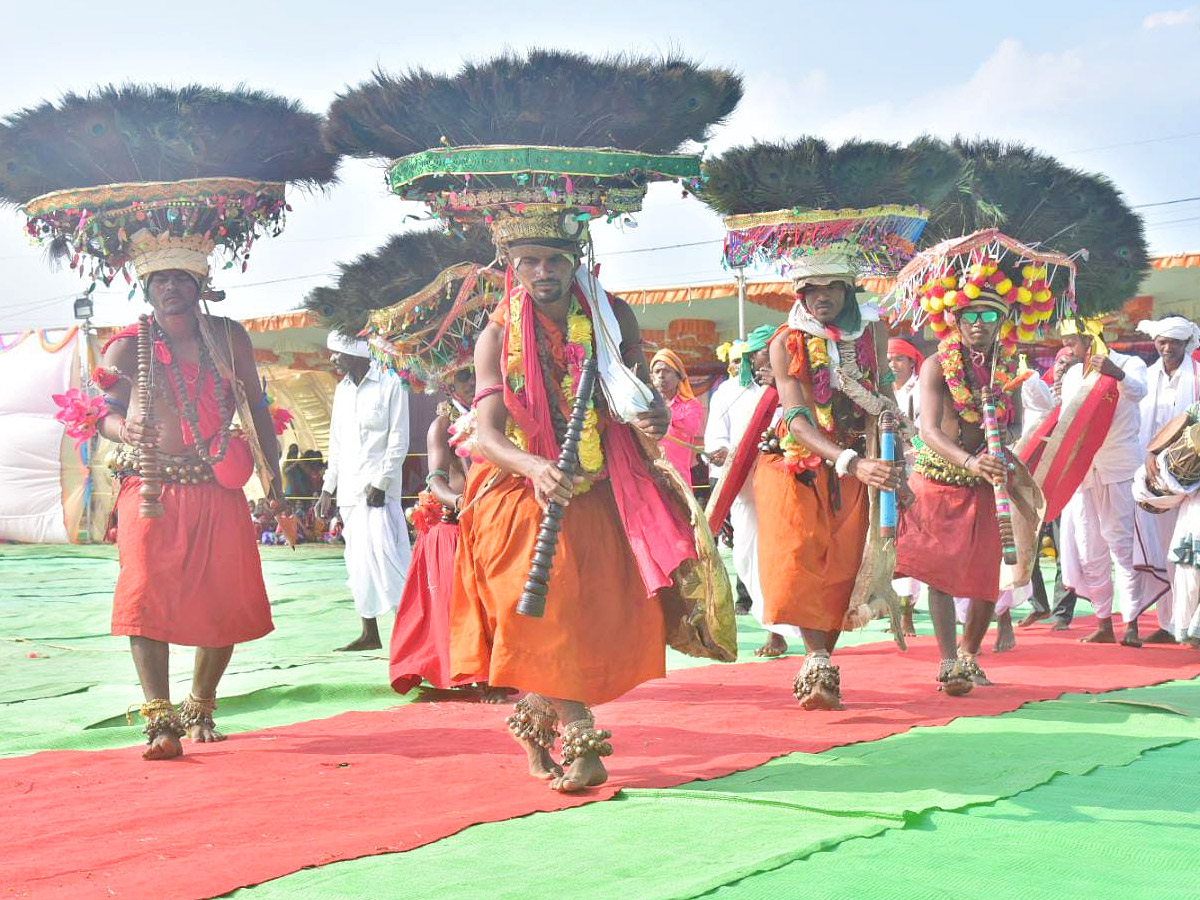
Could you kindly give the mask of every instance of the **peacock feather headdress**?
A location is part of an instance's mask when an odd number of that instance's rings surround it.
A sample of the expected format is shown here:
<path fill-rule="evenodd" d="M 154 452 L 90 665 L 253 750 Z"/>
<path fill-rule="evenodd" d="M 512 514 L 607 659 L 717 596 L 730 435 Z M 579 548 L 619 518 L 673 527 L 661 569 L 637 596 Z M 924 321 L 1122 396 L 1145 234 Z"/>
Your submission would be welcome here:
<path fill-rule="evenodd" d="M 393 236 L 378 250 L 341 265 L 337 286 L 316 288 L 306 297 L 305 307 L 319 314 L 324 322 L 348 337 L 366 335 L 372 356 L 417 390 L 434 389 L 453 371 L 470 363 L 476 336 L 482 330 L 503 281 L 498 274 L 487 268 L 495 254 L 486 232 L 474 228 L 463 234 L 446 234 L 439 230 L 411 232 Z"/>
<path fill-rule="evenodd" d="M 649 180 L 677 179 L 692 187 L 699 174 L 699 158 L 677 153 L 686 142 L 706 140 L 711 128 L 730 115 L 742 95 L 741 77 L 727 70 L 707 68 L 677 56 L 661 58 L 618 55 L 595 58 L 576 53 L 535 49 L 523 54 L 510 52 L 483 63 L 467 63 L 454 75 L 442 76 L 418 69 L 396 77 L 378 71 L 372 80 L 339 96 L 329 110 L 325 134 L 328 146 L 339 153 L 389 159 L 388 184 L 397 195 L 427 203 L 435 215 L 450 224 L 489 224 L 499 245 L 539 237 L 579 243 L 593 217 L 613 217 L 639 209 Z"/>
<path fill-rule="evenodd" d="M 283 191 L 288 182 L 312 189 L 334 183 L 339 154 L 325 148 L 320 139 L 320 118 L 294 102 L 269 93 L 237 87 L 231 90 L 195 85 L 179 88 L 135 85 L 109 86 L 16 112 L 0 122 L 0 204 L 22 207 L 28 218 L 27 230 L 33 239 L 50 244 L 51 253 L 106 284 L 132 267 L 140 278 L 165 268 L 181 268 L 205 278 L 209 254 L 220 246 L 228 256 L 226 267 L 246 265 L 255 238 L 281 232 L 288 207 Z"/>
<path fill-rule="evenodd" d="M 1085 255 L 1076 285 L 1069 284 L 1069 268 L 1049 262 L 1045 279 L 1025 276 L 1021 254 L 1010 248 L 1008 263 L 1015 271 L 985 276 L 1001 285 L 1007 279 L 1035 294 L 1048 290 L 1057 295 L 1058 306 L 1094 311 L 1115 309 L 1133 294 L 1147 262 L 1146 248 L 1140 220 L 1107 178 L 1070 169 L 1050 157 L 1023 146 L 958 139 L 948 143 L 924 136 L 906 146 L 853 140 L 834 150 L 815 137 L 784 144 L 758 144 L 734 149 L 706 163 L 702 199 L 726 217 L 725 261 L 734 266 L 761 259 L 806 268 L 832 245 L 870 274 L 893 275 L 917 250 L 987 229 L 999 229 L 1005 238 L 1051 260 L 1077 254 Z M 906 310 L 911 313 L 914 293 L 910 292 Z"/>

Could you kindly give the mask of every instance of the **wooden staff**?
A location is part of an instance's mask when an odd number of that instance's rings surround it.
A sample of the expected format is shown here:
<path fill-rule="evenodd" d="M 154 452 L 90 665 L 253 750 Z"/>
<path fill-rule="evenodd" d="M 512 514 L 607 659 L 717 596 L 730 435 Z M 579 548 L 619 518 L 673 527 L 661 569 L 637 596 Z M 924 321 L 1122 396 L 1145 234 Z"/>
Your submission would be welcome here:
<path fill-rule="evenodd" d="M 884 409 L 879 416 L 880 442 L 880 459 L 894 465 L 896 459 L 896 419 L 890 410 Z M 897 519 L 897 510 L 896 493 L 892 491 L 880 491 L 880 509 L 879 532 L 882 539 L 894 539 L 896 535 Z"/>
<path fill-rule="evenodd" d="M 1003 561 L 1009 565 L 1016 565 L 1018 561 L 1012 519 L 1011 504 L 1005 484 L 1003 480 L 997 484 L 993 484 L 1002 551 Z M 1002 443 L 991 386 L 981 388 L 981 402 L 988 452 L 1003 464 L 1007 465 Z"/>
<path fill-rule="evenodd" d="M 540 525 L 526 583 L 516 608 L 519 614 L 531 617 L 543 617 L 550 573 L 561 527 L 564 508 L 551 498 Z M 579 459 L 579 444 L 588 402 L 592 394 L 597 368 L 596 358 L 594 354 L 584 362 L 556 468 L 570 479 L 576 475 Z"/>
<path fill-rule="evenodd" d="M 137 390 L 138 404 L 143 416 L 143 427 L 154 434 L 155 425 L 154 409 L 151 384 L 154 350 L 151 316 L 143 315 L 139 317 L 137 344 Z M 143 518 L 160 518 L 164 510 L 160 501 L 162 490 L 161 475 L 159 470 L 156 439 L 138 446 L 140 478 L 141 476 L 139 514 Z"/>

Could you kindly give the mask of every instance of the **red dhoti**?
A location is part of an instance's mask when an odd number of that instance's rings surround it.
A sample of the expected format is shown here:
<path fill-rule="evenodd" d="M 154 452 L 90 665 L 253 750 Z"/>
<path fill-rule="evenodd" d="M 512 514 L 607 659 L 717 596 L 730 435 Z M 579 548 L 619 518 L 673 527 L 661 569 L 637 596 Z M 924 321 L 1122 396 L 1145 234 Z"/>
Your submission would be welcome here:
<path fill-rule="evenodd" d="M 784 624 L 824 631 L 840 631 L 862 560 L 868 525 L 868 496 L 865 486 L 855 478 L 841 478 L 837 485 L 840 496 L 834 503 L 833 480 L 837 477 L 825 466 L 815 471 L 811 485 L 800 481 L 785 467 L 781 456 L 764 454 L 759 457 L 753 476 L 758 526 L 758 554 L 764 602 L 764 624 Z"/>
<path fill-rule="evenodd" d="M 244 494 L 212 482 L 187 485 L 164 483 L 162 494 L 163 515 L 157 519 L 138 516 L 140 478 L 129 475 L 122 479 L 117 502 L 120 569 L 115 590 L 112 620 L 112 634 L 138 636 L 175 644 L 204 647 L 222 647 L 257 639 L 273 629 L 254 531 Z"/>
<path fill-rule="evenodd" d="M 970 486 L 940 484 L 915 471 L 908 481 L 916 499 L 899 517 L 896 545 L 895 577 L 911 577 L 951 596 L 993 602 L 999 597 L 1001 547 L 993 487 L 986 483 Z"/>
<path fill-rule="evenodd" d="M 439 689 L 487 680 L 486 670 L 456 678 L 452 677 L 450 655 L 450 607 L 455 569 L 455 554 L 459 539 L 458 525 L 437 521 L 417 537 L 408 574 L 396 614 L 390 645 L 389 679 L 395 691 L 405 694 L 424 679 Z"/>
<path fill-rule="evenodd" d="M 535 618 L 518 615 L 515 608 L 525 582 L 542 513 L 525 479 L 503 474 L 490 462 L 473 466 L 464 497 L 451 610 L 451 670 L 456 679 L 486 673 L 490 685 L 516 688 L 591 705 L 613 700 L 644 681 L 665 676 L 665 625 L 661 602 L 647 594 L 608 480 L 596 482 L 588 492 L 575 497 L 566 509 L 550 576 L 544 617 Z"/>

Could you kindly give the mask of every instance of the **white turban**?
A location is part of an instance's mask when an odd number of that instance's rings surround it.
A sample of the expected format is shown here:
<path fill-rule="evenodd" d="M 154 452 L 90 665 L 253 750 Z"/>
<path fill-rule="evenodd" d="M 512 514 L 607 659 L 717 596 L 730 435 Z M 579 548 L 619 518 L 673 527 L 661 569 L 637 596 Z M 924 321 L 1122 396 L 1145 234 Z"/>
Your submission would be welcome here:
<path fill-rule="evenodd" d="M 336 331 L 331 331 L 328 336 L 326 344 L 328 350 L 341 354 L 362 358 L 370 358 L 367 341 L 350 339 Z"/>
<path fill-rule="evenodd" d="M 1169 339 L 1180 340 L 1186 342 L 1185 353 L 1195 349 L 1200 342 L 1200 328 L 1190 320 L 1179 317 L 1170 317 L 1160 320 L 1143 320 L 1138 323 L 1137 330 L 1147 335 L 1153 340 L 1163 337 Z"/>

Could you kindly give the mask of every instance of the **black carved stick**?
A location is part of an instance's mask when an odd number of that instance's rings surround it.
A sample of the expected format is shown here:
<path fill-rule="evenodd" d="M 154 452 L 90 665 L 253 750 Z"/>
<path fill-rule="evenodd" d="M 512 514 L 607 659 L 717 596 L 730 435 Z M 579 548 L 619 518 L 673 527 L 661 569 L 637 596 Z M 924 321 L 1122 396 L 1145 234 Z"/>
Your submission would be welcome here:
<path fill-rule="evenodd" d="M 540 525 L 526 583 L 516 608 L 519 614 L 532 617 L 542 617 L 544 613 L 549 577 L 558 540 L 564 508 L 551 498 Z M 576 475 L 579 459 L 579 445 L 588 402 L 592 394 L 597 368 L 596 358 L 594 354 L 585 361 L 581 371 L 579 383 L 557 463 L 558 470 L 571 479 Z"/>

